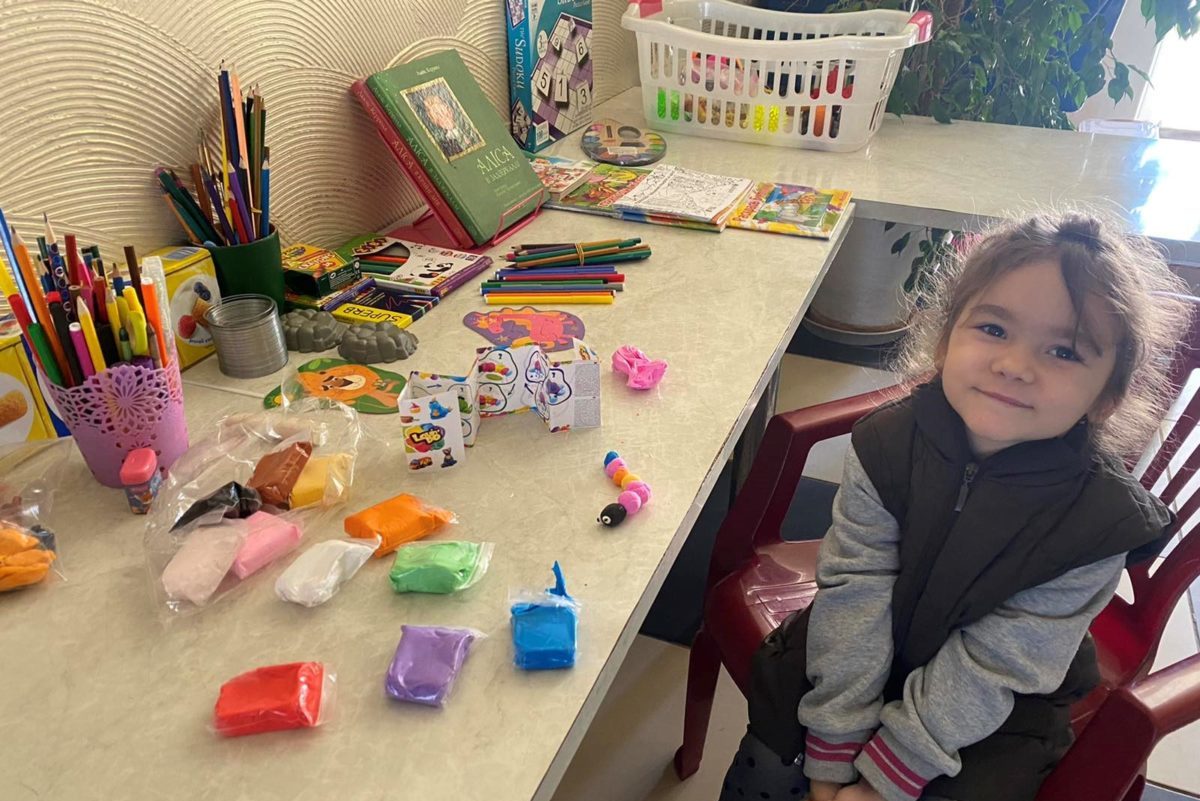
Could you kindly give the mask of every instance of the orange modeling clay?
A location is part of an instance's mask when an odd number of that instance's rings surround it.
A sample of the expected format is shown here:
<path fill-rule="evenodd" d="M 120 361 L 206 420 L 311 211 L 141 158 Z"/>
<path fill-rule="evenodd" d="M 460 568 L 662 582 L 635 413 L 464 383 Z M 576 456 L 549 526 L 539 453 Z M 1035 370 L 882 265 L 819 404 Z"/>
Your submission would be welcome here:
<path fill-rule="evenodd" d="M 0 528 L 0 592 L 16 589 L 37 583 L 43 580 L 50 570 L 50 566 L 56 557 L 53 551 L 42 549 L 39 539 L 13 528 Z"/>
<path fill-rule="evenodd" d="M 381 543 L 374 555 L 378 558 L 390 553 L 403 544 L 424 538 L 447 524 L 457 522 L 453 513 L 427 504 L 417 497 L 406 494 L 401 494 L 345 518 L 344 529 L 347 534 L 356 539 L 369 539 L 376 536 L 381 537 Z"/>

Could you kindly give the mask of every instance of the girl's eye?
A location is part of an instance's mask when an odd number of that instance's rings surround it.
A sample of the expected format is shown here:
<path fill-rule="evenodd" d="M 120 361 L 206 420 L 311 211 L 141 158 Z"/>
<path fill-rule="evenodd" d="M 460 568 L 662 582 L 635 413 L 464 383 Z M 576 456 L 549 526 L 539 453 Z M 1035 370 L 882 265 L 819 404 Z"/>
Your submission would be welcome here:
<path fill-rule="evenodd" d="M 1076 351 L 1069 347 L 1065 346 L 1056 346 L 1049 351 L 1056 358 L 1068 361 L 1082 362 L 1082 360 Z"/>
<path fill-rule="evenodd" d="M 1001 338 L 1005 336 L 1005 330 L 999 325 L 992 323 L 986 323 L 978 326 L 978 329 L 989 336 L 994 337 Z"/>

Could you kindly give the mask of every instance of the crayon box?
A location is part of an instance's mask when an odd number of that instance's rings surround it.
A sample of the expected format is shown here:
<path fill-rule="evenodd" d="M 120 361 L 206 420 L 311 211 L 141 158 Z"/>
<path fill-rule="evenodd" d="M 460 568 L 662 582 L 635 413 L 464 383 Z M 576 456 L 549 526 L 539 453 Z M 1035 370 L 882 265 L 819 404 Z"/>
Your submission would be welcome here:
<path fill-rule="evenodd" d="M 58 436 L 46 405 L 33 368 L 21 340 L 18 335 L 0 330 L 0 445 L 10 444 L 33 440 L 51 439 Z"/>
<path fill-rule="evenodd" d="M 527 151 L 535 152 L 591 122 L 593 85 L 592 50 L 592 0 L 505 0 L 506 5 L 510 82 L 510 130 L 517 143 Z"/>
<path fill-rule="evenodd" d="M 191 246 L 175 246 L 159 249 L 150 254 L 162 258 L 167 285 L 168 303 L 181 369 L 185 369 L 215 352 L 211 335 L 201 323 L 204 312 L 221 297 L 217 282 L 214 264 L 207 249 Z"/>

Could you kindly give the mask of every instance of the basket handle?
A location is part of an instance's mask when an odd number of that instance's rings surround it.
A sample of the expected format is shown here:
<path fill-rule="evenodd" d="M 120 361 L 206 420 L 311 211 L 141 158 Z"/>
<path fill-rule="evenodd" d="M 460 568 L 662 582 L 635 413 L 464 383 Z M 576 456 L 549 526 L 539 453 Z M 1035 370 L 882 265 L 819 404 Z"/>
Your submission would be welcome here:
<path fill-rule="evenodd" d="M 932 37 L 933 18 L 931 12 L 925 10 L 914 13 L 908 22 L 908 25 L 915 25 L 918 30 L 917 44 L 928 42 Z"/>
<path fill-rule="evenodd" d="M 656 14 L 661 13 L 663 9 L 663 0 L 630 0 L 630 4 L 638 7 L 638 17 L 643 18 Z"/>

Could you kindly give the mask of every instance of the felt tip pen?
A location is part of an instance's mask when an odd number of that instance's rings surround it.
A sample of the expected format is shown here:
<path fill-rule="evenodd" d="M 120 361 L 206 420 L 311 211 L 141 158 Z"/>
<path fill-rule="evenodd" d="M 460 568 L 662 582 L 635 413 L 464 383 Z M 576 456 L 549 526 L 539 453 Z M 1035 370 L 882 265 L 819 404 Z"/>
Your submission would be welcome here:
<path fill-rule="evenodd" d="M 85 379 L 94 375 L 95 371 L 86 343 L 81 324 L 77 322 L 68 324 L 72 344 Z"/>
<path fill-rule="evenodd" d="M 119 330 L 119 345 L 121 356 L 121 360 L 125 362 L 132 362 L 133 356 L 129 336 L 125 328 Z"/>
<path fill-rule="evenodd" d="M 51 316 L 68 364 L 69 376 L 64 376 L 68 381 L 68 386 L 77 386 L 83 382 L 83 373 L 70 334 L 70 324 L 67 318 L 59 292 L 53 292 L 46 296 Z"/>

